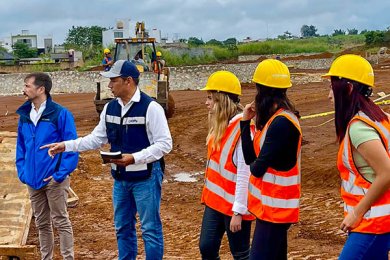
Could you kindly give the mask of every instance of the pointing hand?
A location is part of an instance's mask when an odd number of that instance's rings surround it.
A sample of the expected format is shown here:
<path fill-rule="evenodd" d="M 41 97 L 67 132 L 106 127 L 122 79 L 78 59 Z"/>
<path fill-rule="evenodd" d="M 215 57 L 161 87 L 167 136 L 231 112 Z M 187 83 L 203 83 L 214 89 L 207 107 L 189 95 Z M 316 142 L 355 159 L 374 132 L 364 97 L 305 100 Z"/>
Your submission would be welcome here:
<path fill-rule="evenodd" d="M 57 154 L 65 151 L 65 146 L 64 142 L 59 142 L 61 143 L 53 143 L 45 145 L 40 147 L 40 149 L 49 148 L 48 151 L 49 156 L 52 158 Z"/>

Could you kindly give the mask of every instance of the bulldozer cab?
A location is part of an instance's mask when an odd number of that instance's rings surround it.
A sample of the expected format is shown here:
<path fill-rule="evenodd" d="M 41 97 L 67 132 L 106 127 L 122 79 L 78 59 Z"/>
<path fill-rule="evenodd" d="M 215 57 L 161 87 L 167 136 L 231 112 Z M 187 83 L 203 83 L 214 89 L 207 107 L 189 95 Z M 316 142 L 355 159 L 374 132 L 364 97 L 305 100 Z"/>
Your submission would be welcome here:
<path fill-rule="evenodd" d="M 141 73 L 145 71 L 153 71 L 153 66 L 152 68 L 153 63 L 156 59 L 156 51 L 154 43 L 154 38 L 150 38 L 142 42 L 133 42 L 132 39 L 127 40 L 125 39 L 117 39 L 115 55 L 114 56 L 114 60 L 128 60 L 136 64 L 139 69 Z"/>
<path fill-rule="evenodd" d="M 140 90 L 156 100 L 164 109 L 167 117 L 172 117 L 174 110 L 174 102 L 172 97 L 169 93 L 169 68 L 165 67 L 162 71 L 154 71 L 153 66 L 154 61 L 156 61 L 156 55 L 155 38 L 150 38 L 142 32 L 143 33 L 136 33 L 137 37 L 135 38 L 121 38 L 115 39 L 116 47 L 114 57 L 114 62 L 118 60 L 128 60 L 134 63 L 140 72 L 140 78 L 138 86 Z M 97 92 L 95 98 L 96 112 L 101 113 L 105 104 L 114 98 L 108 89 L 108 84 L 109 80 L 102 78 L 97 86 Z"/>

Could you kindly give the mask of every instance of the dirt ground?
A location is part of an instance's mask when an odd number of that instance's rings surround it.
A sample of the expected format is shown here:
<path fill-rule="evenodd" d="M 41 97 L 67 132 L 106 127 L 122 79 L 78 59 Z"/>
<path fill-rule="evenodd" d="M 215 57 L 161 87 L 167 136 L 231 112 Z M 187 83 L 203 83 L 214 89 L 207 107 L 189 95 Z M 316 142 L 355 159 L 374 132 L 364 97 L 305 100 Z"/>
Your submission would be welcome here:
<path fill-rule="evenodd" d="M 161 214 L 163 222 L 165 245 L 165 259 L 200 259 L 198 243 L 203 207 L 200 203 L 200 196 L 203 183 L 203 175 L 198 173 L 204 171 L 206 151 L 205 142 L 207 130 L 207 110 L 204 104 L 206 95 L 200 91 L 171 91 L 176 103 L 175 115 L 168 121 L 174 141 L 174 148 L 166 158 L 167 167 L 163 187 Z M 334 123 L 321 124 L 331 119 L 332 115 L 301 120 L 304 142 L 302 153 L 302 193 L 300 222 L 292 226 L 289 232 L 289 259 L 336 259 L 342 247 L 346 237 L 338 228 L 342 218 L 341 200 L 339 194 L 339 180 L 336 168 L 336 154 L 338 146 L 335 141 Z M 102 165 L 97 151 L 81 153 L 78 168 L 72 175 L 71 186 L 80 198 L 78 206 L 69 210 L 74 230 L 76 259 L 116 259 L 117 255 L 111 199 L 112 180 L 108 166 Z M 334 110 L 327 100 L 329 82 L 312 82 L 307 84 L 295 85 L 287 92 L 302 116 Z M 76 119 L 77 129 L 80 136 L 88 134 L 98 122 L 98 117 L 93 104 L 93 93 L 88 94 L 60 95 L 53 96 L 54 100 L 70 109 Z M 0 131 L 16 131 L 17 121 L 16 108 L 24 102 L 23 97 L 0 97 Z M 375 65 L 376 85 L 374 99 L 379 98 L 376 93 L 382 91 L 390 94 L 390 66 Z M 254 85 L 244 84 L 242 103 L 246 104 L 253 100 L 255 93 Z M 182 172 L 193 174 L 198 181 L 189 183 L 175 181 L 174 175 Z M 32 222 L 27 244 L 39 245 L 34 222 Z M 231 259 L 226 238 L 221 248 L 221 259 Z M 139 250 L 140 259 L 144 258 L 143 242 L 139 235 Z M 58 240 L 56 237 L 56 259 L 60 259 Z M 325 71 L 311 71 L 306 73 L 320 73 Z M 382 106 L 384 110 L 389 111 L 388 107 Z M 299 70 L 299 74 L 306 71 Z"/>

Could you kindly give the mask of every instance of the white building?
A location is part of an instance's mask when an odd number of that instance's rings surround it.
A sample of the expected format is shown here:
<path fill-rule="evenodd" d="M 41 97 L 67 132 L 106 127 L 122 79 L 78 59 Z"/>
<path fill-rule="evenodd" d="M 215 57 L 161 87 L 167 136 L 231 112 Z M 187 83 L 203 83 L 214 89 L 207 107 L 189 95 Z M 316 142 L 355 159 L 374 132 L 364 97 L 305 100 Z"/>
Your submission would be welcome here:
<path fill-rule="evenodd" d="M 129 19 L 118 19 L 116 22 L 115 27 L 102 32 L 102 42 L 104 47 L 107 47 L 114 44 L 115 37 L 116 38 L 127 38 L 134 37 L 135 35 L 135 23 L 131 22 L 131 20 Z"/>
<path fill-rule="evenodd" d="M 0 40 L 0 45 L 5 48 L 6 48 L 8 52 L 12 52 L 13 50 L 13 45 L 18 42 L 22 42 L 27 44 L 30 48 L 36 48 L 40 50 L 41 52 L 48 53 L 52 51 L 53 47 L 53 38 L 51 35 L 45 36 L 40 36 L 36 34 L 32 34 L 27 30 L 22 30 L 20 34 L 15 35 L 11 35 L 11 37 L 7 37 L 2 40 Z"/>
<path fill-rule="evenodd" d="M 6 52 L 11 52 L 13 51 L 12 46 L 11 37 L 7 37 L 1 40 L 0 41 L 0 46 L 6 49 L 8 51 Z"/>

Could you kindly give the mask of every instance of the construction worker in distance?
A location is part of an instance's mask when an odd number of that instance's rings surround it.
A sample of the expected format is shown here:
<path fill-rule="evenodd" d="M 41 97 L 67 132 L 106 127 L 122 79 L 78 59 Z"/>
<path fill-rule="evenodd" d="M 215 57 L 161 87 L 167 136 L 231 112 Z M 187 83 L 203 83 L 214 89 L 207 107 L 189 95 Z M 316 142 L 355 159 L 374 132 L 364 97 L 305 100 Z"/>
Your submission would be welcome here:
<path fill-rule="evenodd" d="M 160 73 L 161 75 L 162 71 L 162 70 L 165 65 L 165 60 L 162 59 L 162 53 L 159 51 L 157 51 L 156 54 L 156 59 L 153 64 L 153 69 L 155 73 Z"/>
<path fill-rule="evenodd" d="M 201 201 L 205 206 L 201 230 L 199 246 L 202 259 L 219 259 L 219 251 L 223 235 L 226 231 L 230 247 L 230 250 L 234 259 L 249 259 L 251 222 L 254 218 L 247 210 L 248 185 L 250 173 L 249 168 L 244 162 L 241 146 L 240 121 L 242 117 L 242 106 L 239 102 L 239 95 L 241 95 L 241 86 L 239 80 L 233 73 L 226 71 L 217 71 L 210 76 L 206 85 L 202 90 L 207 91 L 206 105 L 209 110 L 209 132 L 206 141 L 208 149 L 207 157 L 208 161 L 205 174 L 205 184 L 203 189 Z"/>
<path fill-rule="evenodd" d="M 267 59 L 259 63 L 254 73 L 252 81 L 256 84 L 257 94 L 253 102 L 245 106 L 241 123 L 242 147 L 245 161 L 250 167 L 251 174 L 249 186 L 248 205 L 248 210 L 256 216 L 256 224 L 251 247 L 250 259 L 254 260 L 271 259 L 277 260 L 282 259 L 287 259 L 287 232 L 291 225 L 299 221 L 300 181 L 301 177 L 300 166 L 302 134 L 300 125 L 298 120 L 299 114 L 287 96 L 287 89 L 292 86 L 289 70 L 285 64 L 275 59 Z M 252 142 L 250 131 L 250 121 L 255 118 L 256 133 Z"/>
<path fill-rule="evenodd" d="M 113 58 L 112 60 L 110 49 L 106 48 L 104 50 L 104 57 L 102 61 L 102 64 L 104 68 L 104 71 L 109 71 L 111 67 L 113 64 Z"/>
<path fill-rule="evenodd" d="M 390 160 L 389 156 L 390 150 L 390 122 L 389 115 L 383 111 L 369 98 L 374 87 L 374 73 L 371 64 L 363 58 L 356 55 L 348 54 L 339 57 L 333 62 L 328 73 L 322 76 L 331 80 L 331 89 L 328 97 L 335 106 L 335 119 L 336 133 L 340 146 L 337 161 L 337 165 L 341 179 L 341 196 L 344 202 L 344 219 L 340 226 L 341 230 L 348 233 L 348 238 L 338 259 L 388 259 L 388 253 L 390 249 Z"/>
<path fill-rule="evenodd" d="M 165 60 L 162 59 L 162 53 L 159 51 L 157 51 L 156 54 L 156 59 L 153 63 L 153 71 L 156 73 L 158 73 L 158 79 L 164 80 L 164 76 L 163 69 L 165 65 Z"/>

